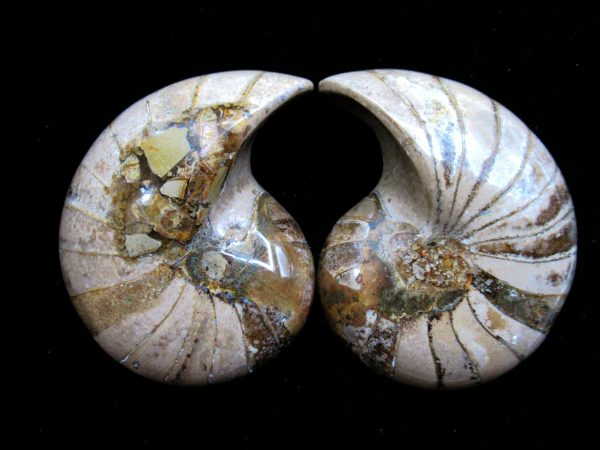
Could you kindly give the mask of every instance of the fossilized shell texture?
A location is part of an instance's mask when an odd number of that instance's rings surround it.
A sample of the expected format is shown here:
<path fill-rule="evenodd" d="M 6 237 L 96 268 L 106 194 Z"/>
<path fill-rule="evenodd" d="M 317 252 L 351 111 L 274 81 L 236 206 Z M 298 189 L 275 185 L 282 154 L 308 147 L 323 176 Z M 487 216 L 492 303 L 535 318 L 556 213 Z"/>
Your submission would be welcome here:
<path fill-rule="evenodd" d="M 290 98 L 313 87 L 309 81 L 287 75 L 249 71 L 209 74 L 177 83 L 144 98 L 125 111 L 102 133 L 81 162 L 67 195 L 60 228 L 60 256 L 66 286 L 76 309 L 100 345 L 121 364 L 148 378 L 175 384 L 203 384 L 224 381 L 250 372 L 279 352 L 304 324 L 311 302 L 314 282 L 313 260 L 306 242 L 294 219 L 253 179 L 250 170 L 250 134 L 268 114 Z"/>
<path fill-rule="evenodd" d="M 331 326 L 370 367 L 401 382 L 429 388 L 458 388 L 490 380 L 509 370 L 534 351 L 544 339 L 569 290 L 576 261 L 576 229 L 573 207 L 564 179 L 544 145 L 515 115 L 483 94 L 457 82 L 414 72 L 394 70 L 375 70 L 338 75 L 322 81 L 319 89 L 348 97 L 362 106 L 381 141 L 384 160 L 383 176 L 373 192 L 337 222 L 324 247 L 318 274 L 322 303 Z"/>

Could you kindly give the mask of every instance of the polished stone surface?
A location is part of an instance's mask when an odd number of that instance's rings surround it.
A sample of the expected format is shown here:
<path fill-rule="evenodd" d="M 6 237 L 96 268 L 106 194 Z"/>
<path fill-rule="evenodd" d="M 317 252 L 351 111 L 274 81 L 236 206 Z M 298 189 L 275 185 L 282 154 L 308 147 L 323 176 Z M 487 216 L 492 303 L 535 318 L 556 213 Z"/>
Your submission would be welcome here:
<path fill-rule="evenodd" d="M 372 193 L 341 218 L 330 233 L 321 256 L 318 278 L 322 303 L 331 326 L 369 367 L 398 381 L 426 388 L 460 388 L 488 381 L 508 371 L 533 352 L 544 339 L 570 288 L 576 262 L 576 227 L 572 201 L 560 171 L 541 141 L 509 110 L 479 92 L 460 83 L 420 73 L 397 70 L 371 70 L 337 75 L 320 82 L 319 90 L 344 96 L 355 101 L 380 138 L 385 166 L 380 181 Z"/>
<path fill-rule="evenodd" d="M 268 72 L 238 71 L 213 74 L 182 81 L 147 96 L 122 113 L 96 140 L 78 168 L 65 201 L 60 230 L 60 255 L 65 283 L 76 309 L 102 348 L 123 365 L 148 378 L 174 384 L 199 385 L 224 381 L 249 373 L 277 354 L 303 326 L 312 300 L 314 280 L 313 258 L 303 235 L 293 218 L 255 181 L 250 170 L 250 145 L 252 132 L 275 109 L 293 97 L 312 88 L 312 83 L 301 78 Z"/>

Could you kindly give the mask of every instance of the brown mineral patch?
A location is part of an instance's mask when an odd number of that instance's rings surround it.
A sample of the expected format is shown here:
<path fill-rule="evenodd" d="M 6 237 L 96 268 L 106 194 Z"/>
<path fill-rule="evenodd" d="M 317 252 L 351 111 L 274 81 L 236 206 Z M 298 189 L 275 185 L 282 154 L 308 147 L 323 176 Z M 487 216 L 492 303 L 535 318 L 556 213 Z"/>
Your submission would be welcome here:
<path fill-rule="evenodd" d="M 552 272 L 548 275 L 547 279 L 549 283 L 553 286 L 559 286 L 564 280 L 566 275 L 562 275 L 556 272 Z"/>
<path fill-rule="evenodd" d="M 563 185 L 558 185 L 551 196 L 548 205 L 545 209 L 541 211 L 536 220 L 535 225 L 542 225 L 546 223 L 555 217 L 556 217 L 559 212 L 563 206 L 569 199 L 569 194 L 567 188 Z"/>
<path fill-rule="evenodd" d="M 431 289 L 461 290 L 468 284 L 469 277 L 472 273 L 470 265 L 465 258 L 467 252 L 465 247 L 455 239 L 443 236 L 438 236 L 427 239 L 415 238 L 410 245 L 402 252 L 394 263 L 396 268 L 408 285 L 409 289 L 417 291 Z"/>
<path fill-rule="evenodd" d="M 325 247 L 322 258 L 322 266 L 331 273 L 336 276 L 350 269 L 362 261 L 362 245 L 352 242 L 343 242 L 338 244 Z"/>
<path fill-rule="evenodd" d="M 194 207 L 207 203 L 207 201 L 212 183 L 216 173 L 210 166 L 203 161 L 199 160 L 193 162 L 192 165 L 186 198 L 186 203 Z"/>
<path fill-rule="evenodd" d="M 182 242 L 186 242 L 191 238 L 195 223 L 189 215 L 184 212 L 180 208 L 173 204 L 161 208 L 153 217 L 155 218 L 153 222 L 154 228 L 158 233 L 167 238 L 173 239 Z"/>
<path fill-rule="evenodd" d="M 243 291 L 248 298 L 259 306 L 269 306 L 280 312 L 286 318 L 285 324 L 291 334 L 296 334 L 301 328 L 307 315 L 307 309 L 300 297 L 305 291 L 296 290 L 289 283 L 276 276 L 269 275 L 270 272 L 263 271 L 262 273 L 257 274 L 256 278 L 243 286 Z"/>
<path fill-rule="evenodd" d="M 186 112 L 164 129 L 147 130 L 139 146 L 130 142 L 120 147 L 122 166 L 120 173 L 116 174 L 110 189 L 113 200 L 112 218 L 121 232 L 116 235 L 117 246 L 125 253 L 125 234 L 159 234 L 164 244 L 166 239 L 184 243 L 190 240 L 197 226 L 201 225 L 211 204 L 218 196 L 237 153 L 249 128 L 247 112 L 241 104 L 223 104 Z M 204 129 L 200 126 L 208 119 L 215 123 L 211 129 L 214 133 L 211 149 L 203 147 L 199 134 Z"/>
<path fill-rule="evenodd" d="M 364 347 L 356 346 L 355 350 L 360 354 L 362 360 L 372 369 L 378 373 L 390 376 L 393 376 L 393 362 L 395 354 L 395 346 L 398 335 L 398 321 L 392 321 L 380 318 L 375 323 Z"/>
<path fill-rule="evenodd" d="M 109 287 L 96 289 L 79 295 L 72 298 L 75 307 L 81 317 L 92 333 L 96 334 L 105 329 L 120 322 L 128 315 L 148 310 L 158 304 L 160 295 L 174 277 L 175 272 L 166 266 L 162 265 L 139 279 Z"/>
<path fill-rule="evenodd" d="M 548 331 L 565 297 L 558 295 L 553 295 L 535 294 L 516 288 L 484 271 L 480 271 L 473 279 L 473 286 L 501 311 L 510 317 L 538 331 L 545 333 Z"/>
<path fill-rule="evenodd" d="M 384 263 L 371 248 L 367 247 L 363 249 L 364 258 L 360 272 L 363 282 L 359 294 L 361 303 L 368 309 L 375 309 L 381 301 L 383 291 L 392 287 L 394 282 L 390 279 L 390 275 Z"/>
<path fill-rule="evenodd" d="M 259 309 L 259 307 L 248 301 L 242 301 L 235 304 L 239 313 L 241 320 L 245 337 L 250 367 L 254 369 L 261 366 L 277 355 L 283 343 L 280 341 L 279 337 L 269 325 L 269 319 L 266 314 Z"/>
<path fill-rule="evenodd" d="M 207 203 L 211 203 L 215 201 L 222 188 L 231 165 L 227 164 L 224 164 L 217 169 L 212 179 L 209 184 L 208 195 L 206 199 Z"/>
<path fill-rule="evenodd" d="M 354 219 L 367 222 L 372 221 L 381 217 L 381 213 L 383 209 L 381 203 L 377 194 L 373 193 L 366 197 L 349 211 L 344 217 L 346 219 Z"/>
<path fill-rule="evenodd" d="M 235 227 L 226 231 L 225 238 L 228 242 L 236 241 L 235 251 L 238 256 L 225 255 L 215 244 L 209 224 L 205 224 L 192 243 L 185 264 L 188 275 L 201 285 L 213 292 L 226 291 L 235 297 L 254 304 L 263 311 L 272 310 L 288 334 L 295 334 L 300 330 L 306 319 L 312 297 L 314 278 L 311 253 L 295 221 L 268 194 L 264 193 L 257 198 L 249 234 Z"/>
<path fill-rule="evenodd" d="M 335 225 L 334 229 L 328 239 L 328 245 L 334 245 L 338 243 L 346 242 L 351 241 L 355 241 L 360 234 L 364 226 L 363 224 L 355 222 L 342 222 Z"/>
<path fill-rule="evenodd" d="M 161 194 L 156 190 L 149 188 L 148 189 L 140 190 L 133 192 L 125 202 L 127 208 L 124 212 L 124 217 L 123 221 L 126 232 L 131 232 L 133 227 L 138 229 L 145 226 L 149 227 L 165 238 L 169 239 L 173 239 L 180 242 L 185 242 L 190 239 L 194 228 L 194 221 L 184 207 L 172 200 L 172 199 Z"/>
<path fill-rule="evenodd" d="M 504 242 L 490 243 L 478 246 L 477 250 L 482 253 L 489 254 L 509 254 L 527 257 L 528 258 L 543 258 L 568 251 L 573 248 L 576 242 L 576 230 L 574 221 L 571 221 L 557 232 L 543 238 L 539 238 L 530 243 L 522 243 L 517 241 L 511 242 Z"/>
<path fill-rule="evenodd" d="M 132 154 L 133 155 L 129 155 L 121 165 L 120 169 L 122 174 L 124 178 L 127 183 L 133 183 L 139 181 L 141 174 L 139 160 L 136 155 Z"/>
<path fill-rule="evenodd" d="M 320 283 L 325 283 L 325 288 L 321 287 L 322 298 L 330 321 L 343 323 L 338 328 L 343 329 L 343 324 L 364 325 L 366 310 L 376 310 L 382 317 L 394 321 L 415 317 L 421 314 L 452 309 L 461 300 L 473 277 L 473 269 L 467 259 L 467 249 L 455 239 L 445 236 L 422 238 L 414 227 L 408 224 L 390 221 L 386 216 L 376 195 L 372 194 L 347 215 L 365 224 L 369 234 L 359 241 L 344 242 L 349 236 L 347 227 L 334 227 L 322 254 L 320 273 Z M 360 285 L 356 286 L 346 286 L 342 283 L 329 280 L 328 275 L 337 281 L 336 276 L 344 271 L 359 267 Z M 359 212 L 367 214 L 360 217 Z M 382 245 L 388 245 L 384 251 Z"/>
<path fill-rule="evenodd" d="M 350 289 L 340 284 L 325 270 L 319 270 L 319 288 L 323 310 L 329 322 L 332 326 L 334 330 L 340 337 L 344 337 L 344 329 L 345 325 L 362 326 L 366 323 L 366 308 L 359 300 L 358 296 Z"/>
<path fill-rule="evenodd" d="M 505 320 L 498 312 L 491 309 L 488 309 L 487 315 L 486 317 L 488 322 L 491 329 L 502 329 L 506 328 L 507 325 Z"/>
<path fill-rule="evenodd" d="M 313 272 L 312 257 L 306 246 L 290 245 L 297 242 L 306 243 L 298 226 L 284 209 L 269 195 L 265 193 L 258 198 L 256 212 L 256 227 L 269 242 L 280 248 L 281 256 L 288 261 L 291 272 L 284 277 L 280 272 L 281 268 L 274 271 L 259 269 L 240 287 L 240 291 L 246 293 L 247 297 L 259 305 L 268 306 L 282 312 L 287 318 L 285 325 L 291 334 L 295 334 L 300 330 L 306 319 L 311 301 L 313 286 Z"/>
<path fill-rule="evenodd" d="M 261 212 L 263 217 L 268 217 L 271 225 L 281 236 L 283 242 L 294 243 L 300 242 L 304 244 L 304 237 L 297 223 L 282 206 L 278 203 L 269 195 L 263 195 L 261 198 Z"/>
<path fill-rule="evenodd" d="M 392 284 L 384 264 L 370 248 L 363 248 L 364 256 L 360 265 L 360 272 L 358 276 L 362 281 L 358 292 L 338 282 L 326 268 L 326 262 L 328 258 L 335 258 L 335 253 L 324 250 L 319 275 L 319 286 L 321 297 L 321 302 L 328 320 L 332 323 L 337 334 L 344 337 L 344 327 L 348 325 L 356 327 L 364 326 L 366 322 L 366 314 L 368 310 L 378 310 L 384 289 L 390 289 Z"/>

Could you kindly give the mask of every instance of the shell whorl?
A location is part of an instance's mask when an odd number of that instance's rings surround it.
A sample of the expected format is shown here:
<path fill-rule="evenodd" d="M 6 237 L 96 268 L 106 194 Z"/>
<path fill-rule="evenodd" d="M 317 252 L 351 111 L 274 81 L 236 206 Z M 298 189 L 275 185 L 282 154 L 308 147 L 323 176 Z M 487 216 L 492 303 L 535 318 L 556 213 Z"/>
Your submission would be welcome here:
<path fill-rule="evenodd" d="M 539 139 L 510 111 L 485 95 L 462 84 L 426 74 L 397 70 L 373 70 L 336 75 L 320 82 L 319 90 L 344 96 L 361 105 L 380 140 L 384 162 L 382 178 L 371 194 L 335 223 L 322 252 L 318 277 L 323 308 L 332 327 L 370 367 L 399 381 L 426 388 L 459 388 L 490 380 L 506 372 L 532 353 L 543 341 L 570 288 L 576 262 L 576 227 L 573 207 L 566 184 L 553 159 Z"/>
<path fill-rule="evenodd" d="M 296 222 L 254 179 L 250 170 L 250 148 L 253 132 L 269 114 L 291 98 L 312 88 L 310 80 L 269 72 L 237 71 L 212 74 L 182 81 L 155 92 L 128 108 L 101 134 L 85 156 L 74 177 L 66 199 L 61 221 L 59 250 L 65 283 L 76 309 L 100 345 L 121 364 L 146 377 L 166 383 L 196 385 L 224 381 L 250 372 L 277 354 L 302 327 L 311 305 L 314 277 L 312 254 Z"/>

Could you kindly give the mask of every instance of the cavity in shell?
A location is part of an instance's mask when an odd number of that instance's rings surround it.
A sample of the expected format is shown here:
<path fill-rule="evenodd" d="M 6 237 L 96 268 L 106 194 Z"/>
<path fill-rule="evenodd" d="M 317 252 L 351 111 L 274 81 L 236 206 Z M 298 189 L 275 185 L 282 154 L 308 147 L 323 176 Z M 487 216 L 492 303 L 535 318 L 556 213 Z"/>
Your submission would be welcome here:
<path fill-rule="evenodd" d="M 372 193 L 338 221 L 329 235 L 320 259 L 319 282 L 322 304 L 331 327 L 369 367 L 400 382 L 428 388 L 460 388 L 488 381 L 511 369 L 533 352 L 545 337 L 570 288 L 576 260 L 576 228 L 572 202 L 560 171 L 541 141 L 510 111 L 481 93 L 459 83 L 425 74 L 396 70 L 377 70 L 336 75 L 321 82 L 320 90 L 348 97 L 358 104 L 381 141 L 384 163 L 382 178 Z"/>
<path fill-rule="evenodd" d="M 76 309 L 100 345 L 121 364 L 151 379 L 176 384 L 202 384 L 224 381 L 253 371 L 278 353 L 302 327 L 310 307 L 314 278 L 312 257 L 305 240 L 294 219 L 252 178 L 249 161 L 251 133 L 269 113 L 293 96 L 312 87 L 308 80 L 272 73 L 242 71 L 209 75 L 177 83 L 145 98 L 126 111 L 107 128 L 86 155 L 75 176 L 65 202 L 60 233 L 60 253 L 65 281 Z"/>

